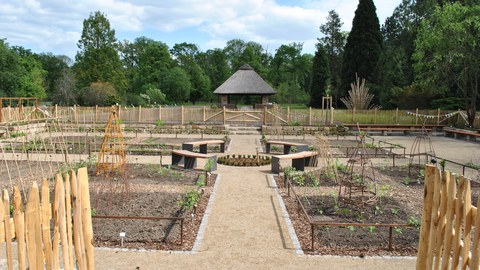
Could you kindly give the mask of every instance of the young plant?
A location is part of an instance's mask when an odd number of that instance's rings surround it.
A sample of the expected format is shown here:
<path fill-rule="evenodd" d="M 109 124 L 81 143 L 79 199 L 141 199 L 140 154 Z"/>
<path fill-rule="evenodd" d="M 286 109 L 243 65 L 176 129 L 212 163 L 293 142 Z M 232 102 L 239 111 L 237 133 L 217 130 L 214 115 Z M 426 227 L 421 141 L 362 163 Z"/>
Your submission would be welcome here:
<path fill-rule="evenodd" d="M 391 214 L 395 216 L 399 215 L 398 214 L 398 212 L 399 210 L 395 208 L 391 208 Z"/>
<path fill-rule="evenodd" d="M 394 233 L 398 235 L 401 235 L 403 233 L 401 229 L 402 228 L 396 227 L 394 227 L 393 230 Z"/>
<path fill-rule="evenodd" d="M 406 176 L 407 177 L 403 178 L 401 182 L 405 185 L 409 185 L 411 181 L 410 177 Z"/>
<path fill-rule="evenodd" d="M 348 229 L 351 237 L 352 237 L 354 232 L 355 232 L 355 227 L 353 226 L 347 226 L 346 228 Z"/>
<path fill-rule="evenodd" d="M 200 199 L 200 192 L 196 189 L 186 193 L 185 197 L 180 201 L 177 203 L 181 206 L 185 207 L 189 210 L 191 210 L 195 207 L 196 207 Z"/>
<path fill-rule="evenodd" d="M 368 225 L 367 230 L 371 233 L 375 232 L 376 228 L 375 226 L 369 226 Z"/>
<path fill-rule="evenodd" d="M 418 229 L 419 227 L 420 229 L 421 224 L 420 220 L 419 220 L 416 218 L 412 216 L 411 215 L 408 219 L 407 224 L 411 226 L 413 226 Z"/>

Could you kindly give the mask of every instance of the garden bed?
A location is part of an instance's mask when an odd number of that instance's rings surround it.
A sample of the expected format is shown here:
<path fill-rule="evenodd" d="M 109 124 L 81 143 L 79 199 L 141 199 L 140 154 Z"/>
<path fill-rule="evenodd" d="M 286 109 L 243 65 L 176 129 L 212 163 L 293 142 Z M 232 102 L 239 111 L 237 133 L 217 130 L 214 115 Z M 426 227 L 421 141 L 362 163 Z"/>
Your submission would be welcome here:
<path fill-rule="evenodd" d="M 238 155 L 232 154 L 234 155 L 228 155 L 220 157 L 219 157 L 217 162 L 224 165 L 231 166 L 260 166 L 267 165 L 271 164 L 271 160 L 270 156 L 245 155 Z"/>
<path fill-rule="evenodd" d="M 92 211 L 94 212 L 93 227 L 95 246 L 134 248 L 169 250 L 191 250 L 195 241 L 199 226 L 203 217 L 213 186 L 216 176 L 212 176 L 207 186 L 200 187 L 197 182 L 202 172 L 181 171 L 169 169 L 158 165 L 133 165 L 128 164 L 125 177 L 111 178 L 95 177 L 91 176 L 90 185 Z M 184 217 L 183 230 L 183 244 L 181 244 L 181 222 L 172 220 L 111 219 L 95 218 L 100 216 L 158 217 L 174 217 L 179 218 Z M 189 201 L 184 199 L 186 194 L 199 189 L 200 199 L 195 209 L 189 209 L 187 205 Z M 122 246 L 120 235 L 121 231 L 125 233 Z"/>
<path fill-rule="evenodd" d="M 411 256 L 416 255 L 419 236 L 418 226 L 420 225 L 423 200 L 423 169 L 413 167 L 409 175 L 407 166 L 401 167 L 384 167 L 374 169 L 377 181 L 377 203 L 363 206 L 348 204 L 338 196 L 339 186 L 331 179 L 318 178 L 316 185 L 306 176 L 303 184 L 291 180 L 294 191 L 290 190 L 290 197 L 285 186 L 283 177 L 275 176 L 275 180 L 280 188 L 281 194 L 301 245 L 304 252 L 311 254 L 324 254 L 361 256 L 380 255 Z M 295 198 L 294 194 L 297 194 L 302 203 L 309 218 L 314 223 L 326 223 L 326 226 L 315 226 L 314 237 L 314 248 L 312 249 L 311 227 L 309 222 Z M 392 226 L 392 250 L 389 249 L 389 227 L 366 226 L 362 227 L 349 225 L 354 223 L 361 224 L 402 224 L 407 225 L 411 227 Z M 475 204 L 480 186 L 476 183 L 472 182 L 472 200 Z M 317 173 L 317 177 L 321 176 Z M 408 177 L 408 181 L 404 180 Z"/>

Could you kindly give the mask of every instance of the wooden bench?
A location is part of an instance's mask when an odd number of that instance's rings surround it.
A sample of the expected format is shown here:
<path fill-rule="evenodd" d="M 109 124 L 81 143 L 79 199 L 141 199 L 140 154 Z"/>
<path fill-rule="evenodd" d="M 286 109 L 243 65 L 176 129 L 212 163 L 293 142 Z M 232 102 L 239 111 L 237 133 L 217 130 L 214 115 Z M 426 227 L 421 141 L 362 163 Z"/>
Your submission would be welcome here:
<path fill-rule="evenodd" d="M 444 136 L 447 137 L 452 137 L 456 139 L 459 139 L 466 138 L 467 141 L 479 141 L 480 139 L 480 133 L 475 133 L 474 131 L 470 132 L 462 130 L 452 129 L 444 129 Z"/>
<path fill-rule="evenodd" d="M 194 146 L 199 146 L 199 152 L 205 154 L 207 154 L 207 150 L 208 144 L 219 144 L 220 146 L 220 152 L 223 153 L 225 152 L 225 141 L 221 140 L 206 140 L 202 141 L 198 141 L 188 142 L 184 142 L 182 145 L 182 150 L 194 151 L 193 150 Z"/>
<path fill-rule="evenodd" d="M 212 154 L 205 154 L 193 152 L 186 150 L 173 150 L 172 153 L 172 166 L 177 166 L 181 164 L 185 165 L 184 166 L 184 169 L 195 169 L 196 167 L 197 158 L 211 159 L 213 162 L 212 171 L 215 171 L 217 168 L 217 156 Z"/>
<path fill-rule="evenodd" d="M 276 156 L 272 156 L 271 171 L 274 173 L 280 173 L 280 160 L 292 160 L 292 165 L 295 169 L 303 172 L 306 166 L 317 166 L 317 159 L 318 153 L 313 151 L 305 151 L 297 153 Z"/>
<path fill-rule="evenodd" d="M 267 141 L 266 144 L 266 153 L 270 153 L 271 151 L 271 145 L 283 145 L 284 149 L 284 151 L 283 151 L 285 155 L 290 153 L 290 152 L 293 146 L 297 148 L 297 152 L 308 151 L 309 149 L 308 145 L 306 144 L 290 142 L 282 141 Z"/>
<path fill-rule="evenodd" d="M 419 128 L 399 127 L 366 127 L 362 129 L 359 130 L 367 132 L 370 131 L 380 131 L 384 137 L 385 136 L 386 136 L 388 132 L 401 132 L 405 135 L 409 134 L 411 132 L 431 132 L 432 130 L 433 129 L 425 128 Z"/>

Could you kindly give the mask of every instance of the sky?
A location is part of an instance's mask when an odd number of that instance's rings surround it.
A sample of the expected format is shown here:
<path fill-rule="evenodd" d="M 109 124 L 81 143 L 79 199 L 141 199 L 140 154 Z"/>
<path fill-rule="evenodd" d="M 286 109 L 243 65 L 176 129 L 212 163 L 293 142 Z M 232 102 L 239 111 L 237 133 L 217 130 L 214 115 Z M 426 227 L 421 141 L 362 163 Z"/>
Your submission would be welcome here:
<path fill-rule="evenodd" d="M 343 23 L 343 30 L 350 31 L 358 0 L 212 0 L 205 1 L 193 0 L 178 0 L 174 1 L 156 0 L 81 0 L 73 1 L 51 0 L 0 0 L 0 38 L 5 40 L 11 46 L 21 46 L 36 53 L 49 52 L 55 55 L 65 55 L 73 59 L 78 50 L 77 43 L 81 35 L 84 19 L 97 10 L 105 14 L 115 32 L 118 40 L 131 40 L 143 36 L 166 43 L 171 49 L 174 44 L 184 42 L 197 44 L 201 51 L 225 47 L 227 41 L 238 38 L 247 41 L 254 41 L 262 45 L 272 55 L 280 45 L 295 42 L 303 43 L 303 53 L 314 53 L 317 38 L 322 36 L 318 27 L 325 22 L 329 10 L 335 10 L 340 16 Z M 377 14 L 381 25 L 393 12 L 394 8 L 400 4 L 401 0 L 374 0 L 377 10 Z"/>

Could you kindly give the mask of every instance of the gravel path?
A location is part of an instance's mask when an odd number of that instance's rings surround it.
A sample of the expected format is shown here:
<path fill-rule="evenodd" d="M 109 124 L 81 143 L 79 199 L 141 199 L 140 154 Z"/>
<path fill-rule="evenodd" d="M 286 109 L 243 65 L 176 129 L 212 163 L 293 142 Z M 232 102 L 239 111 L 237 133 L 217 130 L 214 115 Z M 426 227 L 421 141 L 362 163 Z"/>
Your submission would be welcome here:
<path fill-rule="evenodd" d="M 217 190 L 218 192 L 207 224 L 203 242 L 196 254 L 182 254 L 157 251 L 153 252 L 101 250 L 97 249 L 95 253 L 96 269 L 180 269 L 184 268 L 221 269 L 351 269 L 413 269 L 415 265 L 415 260 L 411 258 L 369 258 L 363 259 L 347 257 L 315 256 L 305 256 L 297 255 L 291 240 L 281 208 L 274 189 L 269 182 L 267 176 L 270 171 L 269 166 L 251 168 L 237 167 L 230 167 L 219 165 L 218 171 L 223 175 Z M 247 136 L 232 136 L 232 144 L 229 152 L 233 154 L 254 154 L 258 145 L 259 136 Z"/>

